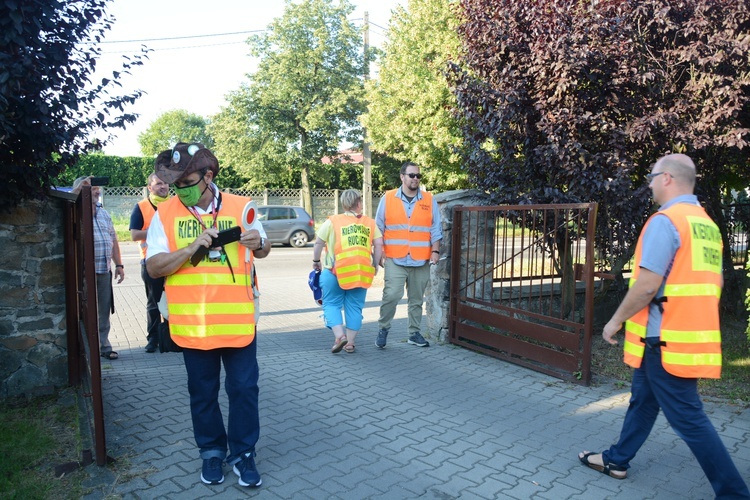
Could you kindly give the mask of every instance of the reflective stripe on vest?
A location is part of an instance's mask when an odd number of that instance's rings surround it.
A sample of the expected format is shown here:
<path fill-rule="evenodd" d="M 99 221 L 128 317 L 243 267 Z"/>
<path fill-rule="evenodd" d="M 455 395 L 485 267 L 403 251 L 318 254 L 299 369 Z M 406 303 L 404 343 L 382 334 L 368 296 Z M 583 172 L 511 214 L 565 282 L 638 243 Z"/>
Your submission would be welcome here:
<path fill-rule="evenodd" d="M 375 271 L 372 261 L 371 249 L 375 231 L 375 221 L 368 217 L 355 218 L 344 214 L 330 216 L 335 237 L 334 264 L 332 271 L 337 277 L 338 283 L 342 289 L 367 288 L 371 286 Z"/>
<path fill-rule="evenodd" d="M 245 262 L 245 250 L 236 242 L 223 247 L 232 268 L 225 262 L 219 261 L 213 262 L 207 257 L 194 268 L 188 259 L 178 271 L 167 277 L 165 284 L 172 339 L 181 347 L 206 350 L 224 347 L 245 347 L 253 341 L 255 333 L 255 308 L 251 277 L 252 263 L 252 252 L 249 262 Z M 171 252 L 187 246 L 204 230 L 189 211 L 183 206 L 178 196 L 159 204 L 159 212 Z M 237 225 L 241 220 L 243 210 L 248 198 L 222 193 L 222 203 L 217 216 L 217 228 L 221 230 Z M 212 214 L 205 214 L 203 218 L 206 227 L 212 224 Z"/>
<path fill-rule="evenodd" d="M 719 304 L 722 281 L 722 242 L 719 230 L 701 207 L 681 202 L 658 213 L 667 216 L 678 230 L 680 237 L 680 245 L 665 284 L 664 295 L 667 299 L 663 304 L 660 337 L 663 368 L 670 374 L 685 378 L 719 378 L 721 370 L 721 339 L 719 321 Z M 624 359 L 627 364 L 635 368 L 640 367 L 644 352 L 649 305 L 631 318 L 626 324 Z M 640 271 L 643 234 L 652 219 L 648 220 L 636 247 L 634 272 L 630 287 L 636 282 Z"/>
<path fill-rule="evenodd" d="M 147 230 L 151 222 L 156 211 L 153 205 L 148 198 L 138 201 L 138 205 L 142 215 L 143 219 L 143 226 L 140 230 Z M 141 241 L 140 240 L 139 245 L 140 255 L 142 260 L 146 259 L 147 245 L 145 239 Z"/>
<path fill-rule="evenodd" d="M 432 208 L 432 193 L 421 191 L 421 199 L 417 200 L 414 207 L 410 218 L 407 218 L 402 199 L 396 196 L 398 190 L 392 190 L 385 193 L 385 228 L 383 238 L 385 255 L 389 258 L 402 258 L 409 255 L 416 260 L 429 260 L 431 252 L 431 228 L 433 219 Z"/>

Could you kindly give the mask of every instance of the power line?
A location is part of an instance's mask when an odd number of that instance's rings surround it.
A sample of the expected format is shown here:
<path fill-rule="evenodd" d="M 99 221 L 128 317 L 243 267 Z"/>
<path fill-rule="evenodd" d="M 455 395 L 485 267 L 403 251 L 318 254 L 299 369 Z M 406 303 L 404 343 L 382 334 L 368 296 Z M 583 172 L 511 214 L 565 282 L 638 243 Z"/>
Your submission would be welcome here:
<path fill-rule="evenodd" d="M 104 41 L 98 43 L 103 44 L 124 44 L 150 42 L 157 42 L 181 40 L 240 35 L 244 35 L 268 31 L 268 29 L 259 29 L 255 30 L 196 35 L 156 38 Z M 245 43 L 244 39 L 243 41 L 211 44 L 174 47 L 158 48 L 148 47 L 150 52 L 181 50 L 237 44 Z M 378 28 L 384 32 L 377 35 L 383 36 L 387 33 L 387 29 L 377 24 L 370 21 L 369 26 Z M 123 52 L 102 52 L 102 54 L 122 54 Z M 363 21 L 363 18 L 357 18 L 350 21 Z"/>
<path fill-rule="evenodd" d="M 124 40 L 102 41 L 98 43 L 102 44 L 118 44 L 133 43 L 152 42 L 178 40 L 200 38 L 215 37 L 257 33 L 268 31 L 265 27 L 264 29 L 260 29 L 244 31 L 219 33 L 198 35 L 193 35 L 170 37 Z M 371 21 L 370 20 L 369 24 L 387 32 L 387 29 Z M 349 21 L 363 21 L 363 18 L 356 18 Z"/>
<path fill-rule="evenodd" d="M 381 26 L 377 24 L 370 21 L 369 25 L 379 28 L 384 31 L 388 31 L 388 29 Z"/>
<path fill-rule="evenodd" d="M 173 37 L 157 38 L 110 41 L 103 41 L 99 43 L 103 44 L 133 43 L 160 41 L 166 41 L 188 39 L 212 37 L 227 36 L 243 34 L 258 33 L 268 31 L 265 29 L 258 30 L 234 32 L 220 33 L 214 34 L 196 35 Z"/>
<path fill-rule="evenodd" d="M 208 47 L 223 46 L 231 45 L 244 44 L 244 41 L 240 41 L 236 42 L 227 42 L 221 43 L 200 45 L 184 46 L 175 47 L 153 48 L 148 48 L 149 52 L 154 52 L 169 51 L 189 49 L 204 48 Z M 127 53 L 118 51 L 116 52 L 102 52 L 102 55 L 106 54 L 111 55 L 123 55 Z"/>

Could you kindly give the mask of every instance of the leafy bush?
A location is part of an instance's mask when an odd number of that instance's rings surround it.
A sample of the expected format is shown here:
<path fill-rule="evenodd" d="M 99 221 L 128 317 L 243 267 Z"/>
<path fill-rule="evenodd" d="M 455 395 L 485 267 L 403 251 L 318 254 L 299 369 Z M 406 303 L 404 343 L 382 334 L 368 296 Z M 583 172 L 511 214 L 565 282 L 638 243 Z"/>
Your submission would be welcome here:
<path fill-rule="evenodd" d="M 113 73 L 112 78 L 92 84 L 91 80 L 100 50 L 97 45 L 114 21 L 104 11 L 109 0 L 75 0 L 47 2 L 34 1 L 0 0 L 0 146 L 0 210 L 6 210 L 17 204 L 19 198 L 41 197 L 57 176 L 76 163 L 82 153 L 99 148 L 109 140 L 109 136 L 97 139 L 97 134 L 104 134 L 113 127 L 121 128 L 135 120 L 136 115 L 124 113 L 123 108 L 141 96 L 141 90 L 123 96 L 111 96 L 112 88 L 121 84 L 119 80 L 133 67 L 141 65 L 145 52 L 123 60 L 122 70 Z"/>
<path fill-rule="evenodd" d="M 593 3 L 574 0 L 540 0 L 529 2 L 510 0 L 461 0 L 464 22 L 459 28 L 464 50 L 460 65 L 452 65 L 452 78 L 467 154 L 464 161 L 471 180 L 500 202 L 543 203 L 599 202 L 595 245 L 616 273 L 628 261 L 637 236 L 650 210 L 650 194 L 645 176 L 656 159 L 667 152 L 684 152 L 694 159 L 701 175 L 697 192 L 725 236 L 725 266 L 732 266 L 720 202 L 724 191 L 750 184 L 747 149 L 750 132 L 750 14 L 748 3 L 731 0 L 607 0 Z"/>
<path fill-rule="evenodd" d="M 145 186 L 149 175 L 154 172 L 154 159 L 145 157 L 122 157 L 99 154 L 82 155 L 78 162 L 69 168 L 56 179 L 55 184 L 59 186 L 70 186 L 77 177 L 87 175 L 110 177 L 109 186 Z"/>

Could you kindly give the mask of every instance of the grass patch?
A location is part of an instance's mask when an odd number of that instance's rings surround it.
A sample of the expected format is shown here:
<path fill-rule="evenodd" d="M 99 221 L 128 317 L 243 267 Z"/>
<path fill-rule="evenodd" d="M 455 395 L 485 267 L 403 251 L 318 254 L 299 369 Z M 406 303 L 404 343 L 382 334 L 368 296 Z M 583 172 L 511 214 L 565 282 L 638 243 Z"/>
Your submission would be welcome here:
<path fill-rule="evenodd" d="M 81 437 L 79 428 L 77 396 L 74 389 L 64 389 L 51 396 L 38 397 L 28 402 L 25 398 L 9 399 L 0 404 L 0 483 L 0 499 L 66 499 L 81 498 L 83 490 L 81 484 L 87 474 L 80 469 L 56 479 L 54 471 L 55 466 L 81 460 Z"/>
<path fill-rule="evenodd" d="M 745 332 L 747 321 L 733 318 L 727 319 L 722 318 L 722 351 L 723 355 L 722 378 L 717 380 L 711 379 L 703 379 L 699 381 L 699 390 L 702 395 L 727 399 L 735 403 L 750 407 L 750 354 L 747 337 Z"/>
<path fill-rule="evenodd" d="M 722 318 L 722 346 L 723 362 L 721 379 L 699 379 L 699 392 L 703 398 L 718 398 L 745 407 L 750 407 L 750 354 L 747 337 L 745 332 L 746 324 L 745 319 L 730 318 Z M 595 376 L 612 379 L 629 389 L 632 376 L 632 369 L 624 364 L 622 349 L 623 335 L 619 334 L 617 338 L 619 345 L 611 346 L 602 339 L 601 332 L 603 325 L 596 325 L 594 329 L 594 338 L 592 348 L 592 370 Z"/>

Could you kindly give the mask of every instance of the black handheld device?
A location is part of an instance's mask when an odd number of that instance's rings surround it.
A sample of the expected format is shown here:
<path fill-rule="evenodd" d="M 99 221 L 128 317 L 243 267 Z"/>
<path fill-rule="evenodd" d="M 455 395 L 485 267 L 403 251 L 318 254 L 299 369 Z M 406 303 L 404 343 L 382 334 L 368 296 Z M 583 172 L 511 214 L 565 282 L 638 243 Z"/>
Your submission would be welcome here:
<path fill-rule="evenodd" d="M 90 182 L 91 186 L 105 186 L 109 184 L 109 177 L 105 176 L 94 176 L 90 178 Z"/>
<path fill-rule="evenodd" d="M 217 248 L 239 240 L 243 229 L 239 226 L 235 226 L 219 232 L 218 236 L 212 239 L 211 248 Z M 191 258 L 191 263 L 193 266 L 197 266 L 209 252 L 209 248 L 203 247 L 201 246 L 193 255 Z"/>

